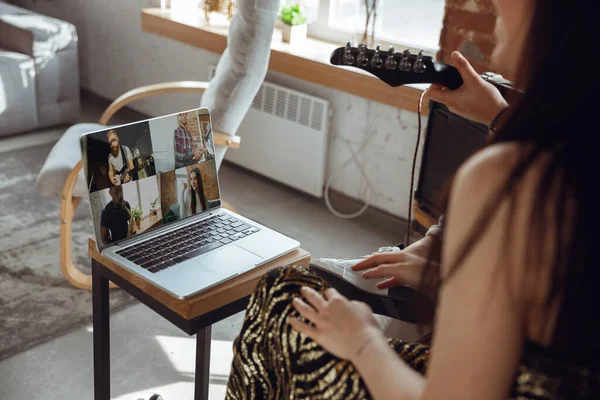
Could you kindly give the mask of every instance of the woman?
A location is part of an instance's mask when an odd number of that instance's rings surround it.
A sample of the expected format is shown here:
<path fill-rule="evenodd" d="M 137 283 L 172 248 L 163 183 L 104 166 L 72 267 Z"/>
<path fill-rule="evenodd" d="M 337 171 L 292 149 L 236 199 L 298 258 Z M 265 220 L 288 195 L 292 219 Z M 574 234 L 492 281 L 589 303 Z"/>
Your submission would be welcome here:
<path fill-rule="evenodd" d="M 480 121 L 504 120 L 486 148 L 475 155 L 458 170 L 449 194 L 440 264 L 429 262 L 429 270 L 439 264 L 438 274 L 428 273 L 425 287 L 436 292 L 437 310 L 432 347 L 383 338 L 367 305 L 347 300 L 310 272 L 300 267 L 281 268 L 265 275 L 250 300 L 242 330 L 234 345 L 234 359 L 227 391 L 227 398 L 454 399 L 600 399 L 600 327 L 595 295 L 600 281 L 600 269 L 596 264 L 595 245 L 600 219 L 593 192 L 600 177 L 595 161 L 597 140 L 588 118 L 594 114 L 597 80 L 592 77 L 584 86 L 580 82 L 587 66 L 578 61 L 586 51 L 593 53 L 600 49 L 594 13 L 579 2 L 558 2 L 543 0 L 494 0 L 501 21 L 497 25 L 498 44 L 492 58 L 504 73 L 514 77 L 525 94 L 507 110 L 495 91 L 483 82 L 459 54 L 452 55 L 466 82 L 455 92 L 434 86 L 429 97 L 446 102 L 452 109 Z M 399 281 L 416 273 L 385 253 L 362 262 L 353 269 L 388 270 L 384 275 Z M 431 254 L 436 254 L 438 241 L 432 240 Z"/>
<path fill-rule="evenodd" d="M 191 170 L 190 175 L 191 188 L 188 189 L 187 185 L 184 181 L 184 187 L 182 195 L 183 202 L 182 207 L 182 219 L 203 211 L 207 209 L 207 203 L 204 192 L 202 180 L 199 168 L 196 167 Z"/>

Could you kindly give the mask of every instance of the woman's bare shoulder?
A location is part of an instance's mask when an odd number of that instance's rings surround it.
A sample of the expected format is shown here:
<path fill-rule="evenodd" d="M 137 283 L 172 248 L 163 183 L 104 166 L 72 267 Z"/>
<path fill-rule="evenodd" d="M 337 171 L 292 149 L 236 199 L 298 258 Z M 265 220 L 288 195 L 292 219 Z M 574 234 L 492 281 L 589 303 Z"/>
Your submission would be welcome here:
<path fill-rule="evenodd" d="M 526 159 L 534 149 L 533 145 L 513 142 L 495 144 L 481 150 L 468 159 L 459 169 L 456 175 L 455 181 L 455 185 L 462 186 L 467 185 L 469 189 L 477 190 L 481 193 L 485 193 L 486 189 L 494 191 L 505 184 L 516 166 L 518 166 L 520 162 Z M 527 168 L 523 177 L 523 182 L 537 180 L 550 156 L 549 152 L 543 152 Z"/>

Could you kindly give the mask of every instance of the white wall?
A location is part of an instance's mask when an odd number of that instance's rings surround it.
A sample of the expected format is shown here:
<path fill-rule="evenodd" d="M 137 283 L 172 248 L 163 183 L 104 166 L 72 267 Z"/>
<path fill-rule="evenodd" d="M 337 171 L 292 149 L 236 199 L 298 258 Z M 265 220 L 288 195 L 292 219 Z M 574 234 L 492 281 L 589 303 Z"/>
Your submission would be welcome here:
<path fill-rule="evenodd" d="M 141 8 L 158 5 L 158 0 L 45 0 L 12 0 L 18 5 L 71 22 L 77 27 L 80 43 L 80 57 L 82 86 L 106 98 L 113 99 L 129 89 L 152 83 L 179 80 L 207 80 L 210 65 L 216 65 L 220 55 L 141 31 L 140 12 Z M 407 213 L 411 166 L 417 131 L 416 113 L 398 109 L 277 73 L 269 73 L 266 80 L 327 99 L 332 103 L 334 112 L 329 160 L 329 172 L 339 171 L 339 166 L 351 157 L 349 147 L 357 151 L 374 188 L 372 205 L 406 219 Z M 138 102 L 132 106 L 139 111 L 154 116 L 192 108 L 199 104 L 198 95 L 178 94 Z M 332 188 L 355 198 L 364 199 L 365 184 L 356 166 L 351 163 L 334 181 Z"/>
<path fill-rule="evenodd" d="M 178 125 L 177 116 L 174 115 L 169 117 L 154 119 L 149 122 L 150 131 L 152 140 L 156 170 L 158 172 L 173 170 L 175 166 L 175 159 L 173 137 L 174 139 L 174 132 Z"/>

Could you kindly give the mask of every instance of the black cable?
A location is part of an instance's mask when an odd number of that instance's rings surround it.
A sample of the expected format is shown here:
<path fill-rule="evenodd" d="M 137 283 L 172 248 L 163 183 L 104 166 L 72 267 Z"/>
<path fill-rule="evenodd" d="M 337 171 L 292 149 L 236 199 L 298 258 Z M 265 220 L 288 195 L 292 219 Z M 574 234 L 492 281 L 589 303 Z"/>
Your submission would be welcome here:
<path fill-rule="evenodd" d="M 408 220 L 408 227 L 406 235 L 405 244 L 407 248 L 410 244 L 410 239 L 412 223 L 413 207 L 412 208 L 413 198 L 414 178 L 415 176 L 416 164 L 420 142 L 422 130 L 422 102 L 424 97 L 429 89 L 428 88 L 423 91 L 420 97 L 418 103 L 418 129 L 417 140 L 415 148 L 411 172 L 411 179 L 409 197 Z"/>

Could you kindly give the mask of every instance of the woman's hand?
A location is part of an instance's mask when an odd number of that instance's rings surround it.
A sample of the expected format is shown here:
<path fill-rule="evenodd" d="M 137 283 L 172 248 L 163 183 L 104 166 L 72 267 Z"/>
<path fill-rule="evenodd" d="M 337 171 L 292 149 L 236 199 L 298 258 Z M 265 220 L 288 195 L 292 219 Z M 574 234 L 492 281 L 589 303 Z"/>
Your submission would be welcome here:
<path fill-rule="evenodd" d="M 431 85 L 427 95 L 430 99 L 446 105 L 452 112 L 469 119 L 486 125 L 490 124 L 499 112 L 508 106 L 508 104 L 495 86 L 481 78 L 479 74 L 475 71 L 466 58 L 456 51 L 452 55 L 453 64 L 458 70 L 464 82 L 462 86 L 455 90 L 451 90 L 436 84 Z"/>
<path fill-rule="evenodd" d="M 290 318 L 289 321 L 292 327 L 299 332 L 308 336 L 329 352 L 339 358 L 351 361 L 373 340 L 384 340 L 383 336 L 369 306 L 362 302 L 350 301 L 332 288 L 327 289 L 323 295 L 309 287 L 303 287 L 301 291 L 307 301 L 298 298 L 294 299 L 293 306 L 300 314 L 312 322 L 314 326 L 306 324 L 295 318 Z"/>
<path fill-rule="evenodd" d="M 362 276 L 366 279 L 377 279 L 388 278 L 376 284 L 379 289 L 384 289 L 399 286 L 408 286 L 413 288 L 417 288 L 421 279 L 422 273 L 428 260 L 406 251 L 401 252 L 378 254 L 370 257 L 352 267 L 353 271 L 365 271 Z"/>
<path fill-rule="evenodd" d="M 413 288 L 417 288 L 421 280 L 424 268 L 427 264 L 427 258 L 430 254 L 434 240 L 431 236 L 427 236 L 422 239 L 412 244 L 401 252 L 387 253 L 378 254 L 370 257 L 353 266 L 353 271 L 365 271 L 362 276 L 366 279 L 380 279 L 386 277 L 387 279 L 377 283 L 377 288 L 384 289 L 399 286 L 408 286 Z M 432 262 L 434 268 L 439 268 L 439 264 Z"/>

